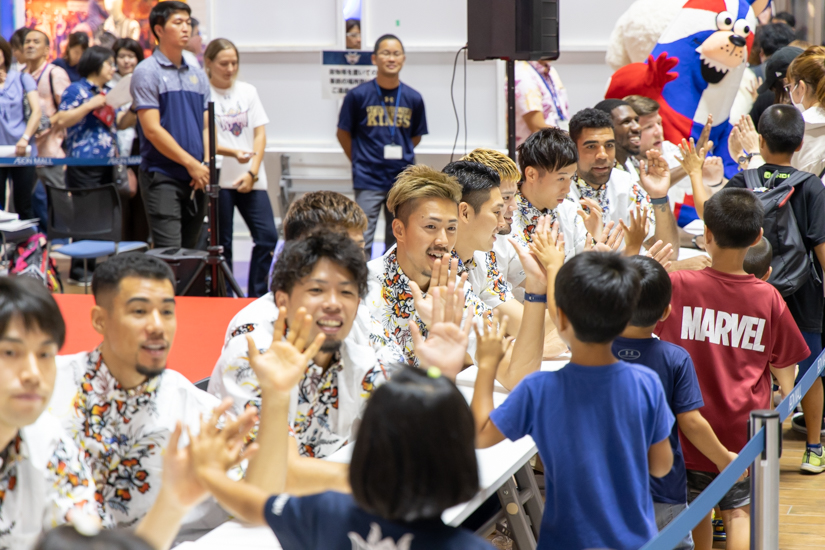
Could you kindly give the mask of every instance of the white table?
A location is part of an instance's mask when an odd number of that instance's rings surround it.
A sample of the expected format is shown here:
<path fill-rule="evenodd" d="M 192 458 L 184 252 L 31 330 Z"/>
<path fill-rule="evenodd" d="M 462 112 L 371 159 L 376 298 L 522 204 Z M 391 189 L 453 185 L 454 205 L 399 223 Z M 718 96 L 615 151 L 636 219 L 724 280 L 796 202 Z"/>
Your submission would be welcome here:
<path fill-rule="evenodd" d="M 528 540 L 519 546 L 520 550 L 534 549 L 541 517 L 541 507 L 536 504 L 541 502 L 529 462 L 538 451 L 531 437 L 527 436 L 517 441 L 505 440 L 490 448 L 476 450 L 479 469 L 479 492 L 469 501 L 446 510 L 442 515 L 442 519 L 447 525 L 458 526 L 492 495 L 498 492 L 504 509 L 512 512 L 507 515 L 511 527 L 521 540 Z M 243 548 L 247 550 L 277 549 L 281 548 L 269 527 L 253 527 L 244 525 L 237 521 L 229 521 L 196 541 L 184 543 L 176 547 L 186 550 L 222 550 L 226 548 Z M 326 459 L 337 462 L 349 463 L 354 445 L 348 445 Z M 473 396 L 472 383 L 457 386 L 469 403 Z M 543 364 L 541 370 L 556 370 L 567 362 L 563 361 Z M 506 393 L 498 392 L 494 394 L 494 406 L 498 406 L 506 399 Z M 513 475 L 518 479 L 521 491 L 517 490 Z M 532 520 L 527 521 L 526 507 Z"/>

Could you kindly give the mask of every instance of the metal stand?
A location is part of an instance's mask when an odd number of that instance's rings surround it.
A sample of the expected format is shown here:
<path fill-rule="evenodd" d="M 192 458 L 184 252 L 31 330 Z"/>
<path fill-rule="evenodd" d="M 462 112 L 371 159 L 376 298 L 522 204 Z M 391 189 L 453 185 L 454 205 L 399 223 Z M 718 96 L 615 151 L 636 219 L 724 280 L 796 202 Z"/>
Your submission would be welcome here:
<path fill-rule="evenodd" d="M 208 253 L 181 295 L 186 295 L 194 283 L 208 265 L 211 274 L 207 286 L 208 295 L 214 297 L 227 297 L 227 282 L 237 297 L 244 297 L 244 293 L 234 278 L 223 254 L 223 247 L 218 244 L 218 233 L 219 229 L 218 214 L 219 186 L 217 180 L 216 153 L 216 133 L 214 111 L 214 102 L 209 101 L 208 106 L 208 113 L 209 159 L 210 177 L 206 192 L 209 204 L 209 245 L 207 249 Z"/>
<path fill-rule="evenodd" d="M 518 470 L 497 492 L 515 544 L 519 550 L 534 550 L 537 545 L 544 505 L 532 468 L 528 462 Z"/>
<path fill-rule="evenodd" d="M 509 58 L 506 62 L 507 88 L 508 120 L 508 155 L 514 162 L 516 159 L 516 138 L 515 131 L 516 123 L 515 100 L 515 61 Z"/>
<path fill-rule="evenodd" d="M 774 410 L 757 410 L 750 413 L 750 435 L 751 440 L 764 426 L 765 445 L 762 453 L 753 463 L 751 474 L 751 550 L 776 550 L 779 546 L 779 476 L 780 470 L 779 461 L 781 453 L 781 433 L 780 414 Z"/>

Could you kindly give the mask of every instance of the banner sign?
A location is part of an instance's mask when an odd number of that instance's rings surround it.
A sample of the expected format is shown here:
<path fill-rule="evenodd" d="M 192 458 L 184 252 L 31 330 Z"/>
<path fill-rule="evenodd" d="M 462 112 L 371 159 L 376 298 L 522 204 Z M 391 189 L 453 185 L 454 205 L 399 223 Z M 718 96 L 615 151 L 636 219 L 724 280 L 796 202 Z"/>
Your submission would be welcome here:
<path fill-rule="evenodd" d="M 322 51 L 322 67 L 321 82 L 323 99 L 334 99 L 343 98 L 349 90 L 376 77 L 377 69 L 372 63 L 371 59 L 372 51 Z"/>

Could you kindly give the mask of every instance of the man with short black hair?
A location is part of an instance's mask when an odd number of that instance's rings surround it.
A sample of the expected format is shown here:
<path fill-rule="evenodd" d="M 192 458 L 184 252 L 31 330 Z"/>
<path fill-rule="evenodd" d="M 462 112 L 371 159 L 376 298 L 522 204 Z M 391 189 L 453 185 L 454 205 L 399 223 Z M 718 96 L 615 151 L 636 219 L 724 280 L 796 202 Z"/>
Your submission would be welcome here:
<path fill-rule="evenodd" d="M 134 99 L 132 109 L 138 116 L 142 159 L 139 179 L 153 241 L 156 247 L 175 247 L 194 248 L 198 241 L 206 210 L 206 198 L 203 191 L 209 180 L 209 170 L 205 159 L 208 153 L 208 134 L 207 105 L 211 97 L 210 82 L 200 67 L 187 63 L 182 53 L 191 38 L 191 8 L 185 3 L 173 0 L 158 3 L 150 12 L 149 25 L 159 44 L 152 56 L 140 63 L 133 73 L 131 92 Z"/>
<path fill-rule="evenodd" d="M 175 278 L 169 266 L 157 258 L 139 253 L 127 253 L 112 257 L 96 268 L 92 283 L 95 305 L 92 310 L 92 326 L 104 339 L 95 350 L 58 358 L 57 378 L 49 409 L 85 454 L 86 462 L 91 466 L 101 517 L 106 525 L 125 527 L 134 525 L 146 515 L 160 495 L 164 453 L 178 422 L 193 430 L 199 429 L 202 415 L 210 414 L 220 403 L 216 398 L 198 389 L 178 372 L 165 369 L 177 326 L 175 307 Z M 200 504 L 185 519 L 181 534 L 185 538 L 195 532 L 214 528 L 228 517 L 212 500 Z"/>
<path fill-rule="evenodd" d="M 387 251 L 395 242 L 392 229 L 393 215 L 384 203 L 396 177 L 407 166 L 415 163 L 414 148 L 427 132 L 427 126 L 423 99 L 417 91 L 400 81 L 399 75 L 405 60 L 404 47 L 398 37 L 389 34 L 379 37 L 375 44 L 372 62 L 378 67 L 376 80 L 365 82 L 349 91 L 344 99 L 339 116 L 337 138 L 345 153 L 352 163 L 352 175 L 356 201 L 368 217 L 368 227 L 364 235 L 367 255 L 371 256 L 373 239 L 379 215 L 383 208 L 385 221 L 384 245 Z"/>

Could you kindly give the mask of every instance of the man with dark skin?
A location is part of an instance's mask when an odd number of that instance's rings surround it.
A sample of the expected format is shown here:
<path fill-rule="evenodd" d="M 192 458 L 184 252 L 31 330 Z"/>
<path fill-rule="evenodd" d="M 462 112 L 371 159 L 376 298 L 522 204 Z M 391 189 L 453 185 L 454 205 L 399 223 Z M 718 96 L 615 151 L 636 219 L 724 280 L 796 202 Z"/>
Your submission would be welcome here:
<path fill-rule="evenodd" d="M 641 126 L 639 122 L 639 116 L 628 103 L 621 100 L 614 99 L 600 102 L 595 108 L 606 112 L 612 117 L 615 140 L 615 156 L 618 166 L 623 167 L 628 158 L 641 154 Z"/>

